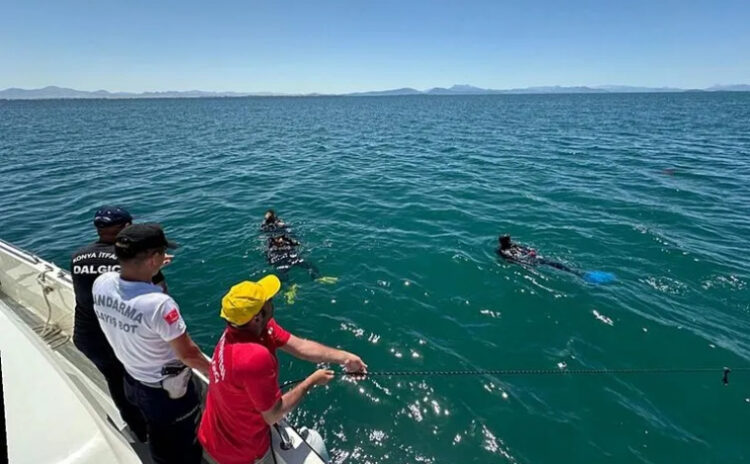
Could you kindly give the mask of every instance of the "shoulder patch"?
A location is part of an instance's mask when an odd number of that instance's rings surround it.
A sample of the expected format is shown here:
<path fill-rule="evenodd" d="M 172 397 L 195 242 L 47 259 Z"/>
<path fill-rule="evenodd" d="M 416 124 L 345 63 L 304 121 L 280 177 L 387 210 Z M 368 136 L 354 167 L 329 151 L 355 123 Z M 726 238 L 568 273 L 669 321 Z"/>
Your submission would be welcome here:
<path fill-rule="evenodd" d="M 176 307 L 175 307 L 165 314 L 163 318 L 170 325 L 176 322 L 180 319 L 180 315 Z"/>

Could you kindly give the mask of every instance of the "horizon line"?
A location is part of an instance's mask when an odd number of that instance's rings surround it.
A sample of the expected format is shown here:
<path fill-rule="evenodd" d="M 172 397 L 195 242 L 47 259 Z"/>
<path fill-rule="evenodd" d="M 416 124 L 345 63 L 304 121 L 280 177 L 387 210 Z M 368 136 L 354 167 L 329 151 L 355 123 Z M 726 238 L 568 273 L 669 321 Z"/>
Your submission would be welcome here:
<path fill-rule="evenodd" d="M 626 85 L 574 85 L 570 86 L 556 85 L 523 87 L 504 89 L 481 88 L 467 84 L 455 84 L 450 87 L 432 87 L 422 90 L 410 87 L 404 87 L 381 90 L 372 90 L 332 93 L 313 92 L 303 93 L 291 93 L 267 91 L 208 91 L 196 89 L 185 90 L 112 91 L 101 89 L 91 91 L 50 85 L 39 88 L 10 87 L 0 90 L 0 100 L 90 99 L 144 99 L 167 98 L 233 98 L 256 97 L 316 97 L 349 96 L 400 96 L 417 95 L 434 96 L 457 95 L 528 94 L 576 94 L 661 93 L 720 92 L 722 91 L 741 92 L 750 91 L 750 85 L 746 84 L 715 85 L 703 88 L 684 88 L 664 86 L 659 87 Z"/>

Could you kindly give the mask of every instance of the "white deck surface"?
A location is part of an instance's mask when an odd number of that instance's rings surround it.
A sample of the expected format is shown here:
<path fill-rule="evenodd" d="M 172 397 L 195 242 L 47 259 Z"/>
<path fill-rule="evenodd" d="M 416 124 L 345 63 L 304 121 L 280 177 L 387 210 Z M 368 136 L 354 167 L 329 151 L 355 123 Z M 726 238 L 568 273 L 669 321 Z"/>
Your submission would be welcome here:
<path fill-rule="evenodd" d="M 9 458 L 8 462 L 16 464 L 71 463 L 90 464 L 113 463 L 140 463 L 141 461 L 121 437 L 113 433 L 110 427 L 93 410 L 76 386 L 58 365 L 60 355 L 52 351 L 24 324 L 18 319 L 6 304 L 0 301 L 0 354 L 2 358 L 2 371 Z"/>

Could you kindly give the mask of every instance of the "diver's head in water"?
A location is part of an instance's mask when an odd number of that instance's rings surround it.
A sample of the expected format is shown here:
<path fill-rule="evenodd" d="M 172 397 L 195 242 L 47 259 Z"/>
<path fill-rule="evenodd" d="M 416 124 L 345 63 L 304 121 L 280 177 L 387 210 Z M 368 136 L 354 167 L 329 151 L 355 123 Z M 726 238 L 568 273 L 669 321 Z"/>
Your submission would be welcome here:
<path fill-rule="evenodd" d="M 511 248 L 511 239 L 510 235 L 503 235 L 499 237 L 499 241 L 500 249 L 502 250 L 506 250 Z"/>
<path fill-rule="evenodd" d="M 268 210 L 267 210 L 264 216 L 264 224 L 273 224 L 277 219 L 274 210 L 270 209 Z"/>

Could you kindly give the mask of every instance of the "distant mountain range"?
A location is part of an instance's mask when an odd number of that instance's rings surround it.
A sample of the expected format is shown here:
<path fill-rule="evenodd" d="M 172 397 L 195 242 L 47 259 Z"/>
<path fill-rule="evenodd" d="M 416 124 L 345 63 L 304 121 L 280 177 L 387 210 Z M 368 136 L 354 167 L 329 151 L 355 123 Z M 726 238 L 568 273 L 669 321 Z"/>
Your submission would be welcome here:
<path fill-rule="evenodd" d="M 617 85 L 591 86 L 552 86 L 519 88 L 502 90 L 488 89 L 467 85 L 455 85 L 449 88 L 437 87 L 422 91 L 411 88 L 403 88 L 388 90 L 359 92 L 344 94 L 287 94 L 267 92 L 244 93 L 240 92 L 215 92 L 194 90 L 188 91 L 172 91 L 135 93 L 129 92 L 111 92 L 106 90 L 86 91 L 50 86 L 39 89 L 30 89 L 10 88 L 0 91 L 0 100 L 71 99 L 123 99 L 146 98 L 186 98 L 272 96 L 349 96 L 353 97 L 366 96 L 436 95 L 481 95 L 504 94 L 545 94 L 632 93 L 693 92 L 714 92 L 721 91 L 744 92 L 750 91 L 750 85 L 742 84 L 738 85 L 718 85 L 703 89 L 684 89 L 668 87 L 641 87 Z"/>
<path fill-rule="evenodd" d="M 502 90 L 488 89 L 467 85 L 455 85 L 449 88 L 442 88 L 438 87 L 422 91 L 411 88 L 403 88 L 391 90 L 363 92 L 345 94 L 349 96 L 378 96 L 401 95 L 480 95 L 503 94 L 568 94 L 591 93 L 652 93 L 675 92 L 693 92 L 698 91 L 705 92 L 728 91 L 750 91 L 750 85 L 718 85 L 704 89 L 686 89 L 667 87 L 642 87 L 618 85 L 592 86 L 551 86 L 518 88 Z"/>
<path fill-rule="evenodd" d="M 266 96 L 272 96 L 276 94 L 269 93 L 213 92 L 201 91 L 197 90 L 183 91 L 145 92 L 140 93 L 122 92 L 110 92 L 106 90 L 88 91 L 82 91 L 68 88 L 64 88 L 53 86 L 49 86 L 39 89 L 30 89 L 10 88 L 0 91 L 0 99 L 98 99 L 166 98 L 190 98 L 223 97 Z"/>

